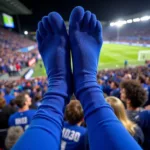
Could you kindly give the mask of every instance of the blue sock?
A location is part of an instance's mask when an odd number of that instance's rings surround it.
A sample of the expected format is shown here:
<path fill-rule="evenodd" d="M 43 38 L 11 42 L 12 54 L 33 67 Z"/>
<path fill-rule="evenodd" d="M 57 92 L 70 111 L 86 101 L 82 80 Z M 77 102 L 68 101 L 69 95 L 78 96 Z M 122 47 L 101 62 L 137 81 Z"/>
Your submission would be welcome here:
<path fill-rule="evenodd" d="M 82 7 L 78 6 L 79 7 L 74 8 L 71 14 L 69 22 L 69 34 L 71 46 L 73 61 L 74 79 L 75 89 L 75 93 L 77 98 L 82 87 L 81 84 L 87 85 L 86 84 L 86 83 L 91 84 L 95 84 L 96 82 L 97 66 L 99 59 L 99 55 L 102 44 L 102 28 L 100 23 L 97 19 L 96 16 L 89 11 L 84 12 L 84 10 Z"/>
<path fill-rule="evenodd" d="M 59 14 L 54 12 L 46 16 L 42 20 L 38 25 L 37 36 L 39 51 L 42 57 L 46 70 L 48 77 L 49 85 L 48 90 L 42 99 L 42 103 L 39 107 L 36 114 L 35 114 L 29 127 L 24 134 L 13 148 L 15 150 L 21 149 L 24 150 L 34 150 L 32 149 L 39 150 L 43 149 L 45 150 L 56 149 L 60 149 L 62 128 L 63 128 L 64 114 L 63 109 L 64 111 L 65 102 L 70 99 L 69 96 L 71 94 L 71 76 L 70 59 L 70 55 L 68 37 L 65 26 L 63 20 Z"/>
<path fill-rule="evenodd" d="M 117 118 L 114 113 L 111 107 L 106 102 L 104 98 L 103 93 L 98 85 L 96 81 L 97 68 L 99 57 L 100 50 L 102 45 L 102 29 L 99 21 L 97 21 L 96 16 L 89 11 L 84 12 L 83 7 L 76 7 L 72 12 L 70 18 L 70 29 L 69 33 L 72 52 L 73 59 L 74 79 L 75 89 L 75 93 L 77 97 L 80 101 L 83 107 L 84 111 L 84 116 L 88 129 L 88 133 L 90 149 L 93 150 L 101 148 L 106 150 L 115 149 L 120 149 L 125 150 L 134 149 L 138 150 L 141 149 L 133 138 L 123 126 Z"/>
<path fill-rule="evenodd" d="M 58 13 L 54 12 L 52 12 L 47 16 L 43 17 L 42 22 L 41 20 L 38 24 L 37 37 L 39 51 L 42 57 L 46 71 L 48 76 L 49 84 L 49 91 L 53 94 L 57 93 L 58 92 L 62 94 L 63 96 L 68 97 L 71 93 L 71 87 L 70 89 L 69 85 L 71 82 L 71 77 L 70 58 L 70 53 L 69 46 L 68 37 L 66 29 L 64 22 L 62 18 Z"/>

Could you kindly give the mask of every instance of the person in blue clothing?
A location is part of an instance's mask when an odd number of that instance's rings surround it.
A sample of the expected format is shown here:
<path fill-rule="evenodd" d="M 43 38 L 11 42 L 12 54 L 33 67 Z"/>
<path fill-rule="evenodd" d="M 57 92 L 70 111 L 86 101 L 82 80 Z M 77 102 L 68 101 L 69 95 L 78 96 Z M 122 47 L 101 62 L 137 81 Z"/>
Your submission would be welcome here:
<path fill-rule="evenodd" d="M 146 92 L 147 96 L 147 98 L 143 106 L 144 107 L 146 108 L 149 104 L 150 103 L 149 100 L 150 92 L 149 94 L 150 90 L 149 92 L 149 86 L 146 82 L 146 77 L 143 75 L 139 75 L 137 78 L 138 81 Z"/>
<path fill-rule="evenodd" d="M 148 87 L 148 99 L 145 104 L 144 106 L 149 106 L 150 108 L 150 76 L 146 77 L 146 83 Z"/>
<path fill-rule="evenodd" d="M 150 87 L 150 76 L 147 76 L 146 79 L 146 81 L 145 81 L 148 86 Z"/>
<path fill-rule="evenodd" d="M 112 89 L 110 93 L 110 96 L 114 96 L 120 98 L 120 94 L 119 83 L 116 81 L 112 81 L 110 85 L 111 89 Z"/>
<path fill-rule="evenodd" d="M 8 88 L 6 88 L 4 98 L 6 102 L 7 105 L 11 103 L 9 102 L 14 99 L 15 99 L 15 96 L 11 94 L 10 93 L 10 89 Z"/>
<path fill-rule="evenodd" d="M 141 112 L 138 117 L 137 120 L 138 125 L 140 126 L 143 131 L 145 139 L 144 142 L 143 146 L 144 150 L 150 150 L 150 110 L 146 111 L 148 110 Z"/>
<path fill-rule="evenodd" d="M 32 103 L 31 104 L 31 99 L 27 93 L 23 93 L 19 95 L 18 95 L 15 100 L 15 102 L 17 105 L 19 109 L 17 110 L 19 111 L 13 114 L 9 117 L 9 126 L 20 126 L 24 128 L 22 129 L 27 129 L 30 124 L 32 119 L 35 114 L 36 110 L 30 110 L 29 108 Z"/>
<path fill-rule="evenodd" d="M 64 123 L 63 132 L 62 130 L 62 135 L 61 150 L 86 150 L 88 148 L 87 133 L 87 129 L 81 126 L 83 122 L 84 119 L 82 106 L 78 100 L 71 100 L 69 104 L 66 106 L 65 115 L 66 122 Z"/>
<path fill-rule="evenodd" d="M 70 98 L 74 90 L 75 96 L 79 99 L 84 111 L 84 118 L 87 125 L 89 142 L 89 146 L 91 150 L 103 149 L 106 150 L 141 150 L 141 148 L 124 127 L 114 114 L 113 110 L 103 97 L 103 93 L 98 84 L 96 78 L 99 56 L 103 41 L 102 36 L 102 28 L 100 22 L 97 20 L 96 15 L 89 11 L 85 11 L 82 7 L 78 6 L 72 10 L 69 21 L 69 37 L 66 29 L 65 24 L 60 14 L 56 12 L 51 12 L 49 15 L 42 18 L 38 25 L 37 34 L 38 47 L 44 63 L 48 78 L 48 89 L 42 100 L 42 103 L 39 107 L 29 127 L 24 134 L 13 147 L 12 150 L 55 150 L 59 150 L 61 145 L 62 133 L 64 118 L 64 109 Z M 70 58 L 70 49 L 71 47 L 73 66 L 73 75 L 72 77 Z M 71 82 L 74 81 L 74 84 Z"/>
<path fill-rule="evenodd" d="M 145 76 L 141 75 L 140 74 L 137 78 L 138 81 L 142 86 L 147 93 L 147 95 L 149 91 L 149 87 L 146 83 L 146 79 Z"/>

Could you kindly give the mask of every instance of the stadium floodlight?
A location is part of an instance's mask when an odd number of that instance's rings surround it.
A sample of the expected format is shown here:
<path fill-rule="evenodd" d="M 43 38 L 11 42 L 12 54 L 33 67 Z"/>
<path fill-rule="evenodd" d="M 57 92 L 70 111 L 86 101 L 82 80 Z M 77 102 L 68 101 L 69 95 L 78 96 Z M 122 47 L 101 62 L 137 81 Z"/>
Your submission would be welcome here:
<path fill-rule="evenodd" d="M 140 18 L 137 18 L 133 19 L 133 22 L 140 22 L 141 21 Z"/>
<path fill-rule="evenodd" d="M 128 23 L 124 20 L 123 22 L 122 20 L 122 23 L 123 25 Z"/>
<path fill-rule="evenodd" d="M 28 31 L 24 31 L 24 34 L 27 35 L 28 35 Z"/>
<path fill-rule="evenodd" d="M 110 26 L 115 26 L 115 24 L 116 23 L 112 22 L 111 21 Z"/>
<path fill-rule="evenodd" d="M 118 27 L 122 27 L 124 24 L 128 23 L 124 20 L 122 21 L 118 21 L 114 24 Z"/>
<path fill-rule="evenodd" d="M 145 21 L 150 20 L 150 16 L 143 16 L 145 17 L 141 17 L 141 21 Z"/>
<path fill-rule="evenodd" d="M 133 22 L 132 19 L 130 19 L 125 22 L 129 23 L 132 23 Z"/>

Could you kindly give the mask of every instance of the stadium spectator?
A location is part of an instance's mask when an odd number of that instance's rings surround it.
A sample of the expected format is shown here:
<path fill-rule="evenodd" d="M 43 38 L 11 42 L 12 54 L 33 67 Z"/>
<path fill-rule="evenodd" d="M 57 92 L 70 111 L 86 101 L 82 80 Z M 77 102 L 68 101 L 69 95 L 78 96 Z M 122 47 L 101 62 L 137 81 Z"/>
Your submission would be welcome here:
<path fill-rule="evenodd" d="M 146 84 L 146 77 L 145 76 L 141 74 L 142 75 L 138 75 L 137 78 L 138 82 L 142 85 L 143 89 L 146 91 L 147 95 L 147 99 L 143 107 L 149 108 L 148 107 L 150 106 L 148 106 L 150 103 L 150 92 L 149 94 L 150 90 L 149 86 L 150 85 Z"/>
<path fill-rule="evenodd" d="M 133 80 L 129 80 L 127 81 L 123 81 L 121 84 L 121 100 L 125 102 L 127 110 L 127 114 L 130 120 L 134 122 L 136 122 L 136 118 L 138 115 L 143 109 L 141 108 L 144 104 L 147 98 L 146 93 L 144 89 L 142 87 L 137 81 Z"/>
<path fill-rule="evenodd" d="M 144 150 L 150 150 L 150 111 L 144 111 L 140 113 L 137 119 L 137 122 L 138 124 L 141 128 L 144 134 L 145 139 L 144 140 L 143 146 Z"/>
<path fill-rule="evenodd" d="M 30 110 L 29 108 L 31 105 L 32 104 L 30 96 L 26 93 L 22 93 L 16 97 L 15 102 L 19 109 L 18 108 L 18 112 L 15 113 L 10 116 L 9 121 L 9 126 L 20 126 L 24 128 L 22 129 L 27 129 L 36 111 L 37 110 Z"/>
<path fill-rule="evenodd" d="M 6 104 L 9 104 L 11 101 L 12 100 L 16 98 L 10 93 L 11 91 L 11 89 L 10 88 L 6 88 L 5 93 L 4 99 L 6 100 Z"/>
<path fill-rule="evenodd" d="M 116 82 L 118 81 L 112 81 L 110 86 L 112 90 L 110 93 L 110 96 L 114 96 L 120 98 L 120 94 L 119 83 Z"/>
<path fill-rule="evenodd" d="M 34 96 L 32 95 L 34 98 L 32 100 L 32 106 L 31 104 L 30 108 L 35 109 L 36 109 L 40 106 L 42 101 L 41 102 L 42 98 L 42 94 L 40 89 L 37 90 L 36 88 L 36 92 Z"/>
<path fill-rule="evenodd" d="M 3 90 L 0 90 L 0 98 L 4 98 L 5 93 L 4 92 Z"/>
<path fill-rule="evenodd" d="M 137 125 L 128 119 L 125 109 L 124 105 L 123 104 L 120 99 L 119 99 L 115 97 L 107 97 L 106 100 L 112 107 L 113 108 L 115 113 L 118 118 L 122 123 L 124 126 L 128 131 L 141 146 L 142 146 L 142 145 L 144 141 L 144 136 L 142 130 L 137 126 L 139 125 Z"/>
<path fill-rule="evenodd" d="M 87 137 L 87 129 L 81 126 L 83 122 L 83 110 L 81 105 L 79 101 L 77 100 L 71 100 L 69 104 L 66 106 L 65 115 L 66 123 L 65 121 L 62 133 L 62 137 L 61 150 L 86 150 L 88 146 Z"/>
<path fill-rule="evenodd" d="M 146 77 L 146 83 L 148 87 L 148 100 L 145 104 L 147 110 L 148 108 L 150 111 L 150 76 Z"/>
<path fill-rule="evenodd" d="M 8 123 L 8 119 L 7 115 L 2 111 L 4 110 L 2 110 L 6 103 L 3 97 L 0 97 L 0 148 L 4 148 L 4 141 L 7 133 Z"/>
<path fill-rule="evenodd" d="M 146 79 L 146 83 L 149 87 L 150 85 L 150 76 L 147 76 Z"/>
<path fill-rule="evenodd" d="M 8 127 L 8 119 L 7 115 L 3 112 L 3 108 L 5 107 L 6 103 L 4 99 L 2 98 L 0 98 L 0 119 L 1 117 L 0 122 L 0 129 L 7 129 Z"/>
<path fill-rule="evenodd" d="M 0 97 L 0 148 L 4 148 L 4 141 L 7 133 L 8 125 L 8 120 L 10 115 L 12 114 L 16 111 L 16 107 L 15 110 L 12 106 L 11 108 L 11 105 L 6 105 L 6 102 L 3 97 Z M 11 102 L 12 104 L 12 101 Z"/>
<path fill-rule="evenodd" d="M 34 99 L 35 101 L 35 106 L 38 108 L 41 104 L 42 97 L 42 93 L 39 92 L 39 94 L 38 92 Z"/>
<path fill-rule="evenodd" d="M 5 114 L 7 114 L 8 118 L 11 114 L 15 113 L 18 109 L 15 102 L 15 98 L 14 100 L 11 100 L 10 104 L 4 106 L 3 109 L 2 109 Z"/>
<path fill-rule="evenodd" d="M 131 80 L 132 78 L 131 74 L 128 73 L 124 75 L 123 79 L 126 80 Z"/>
<path fill-rule="evenodd" d="M 21 136 L 24 132 L 22 127 L 18 126 L 15 127 L 14 125 L 12 128 L 11 126 L 8 130 L 7 137 L 6 135 L 5 145 L 7 150 L 11 150 L 13 146 Z"/>
<path fill-rule="evenodd" d="M 137 79 L 142 86 L 145 90 L 148 94 L 148 92 L 149 88 L 147 84 L 146 85 L 146 80 L 144 75 L 141 75 L 137 76 Z"/>
<path fill-rule="evenodd" d="M 150 110 L 150 105 L 147 105 L 143 108 L 146 110 Z"/>

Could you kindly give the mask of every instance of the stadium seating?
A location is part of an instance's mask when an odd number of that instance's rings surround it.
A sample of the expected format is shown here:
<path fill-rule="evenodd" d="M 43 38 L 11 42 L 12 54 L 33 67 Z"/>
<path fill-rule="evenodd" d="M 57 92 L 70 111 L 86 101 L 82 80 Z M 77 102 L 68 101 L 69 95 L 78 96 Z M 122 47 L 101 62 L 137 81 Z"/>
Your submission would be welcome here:
<path fill-rule="evenodd" d="M 1 28 L 0 29 L 0 43 L 1 43 L 3 48 L 8 48 L 12 50 L 18 50 L 18 49 L 33 45 L 36 43 L 26 38 L 23 38 L 25 37 L 14 32 L 12 32 L 8 30 Z"/>
<path fill-rule="evenodd" d="M 30 46 L 35 45 L 35 42 L 32 41 L 28 39 L 23 37 L 23 36 L 13 32 L 7 30 L 2 28 L 0 28 L 0 74 L 2 74 L 6 72 L 17 71 L 18 71 L 24 67 L 26 67 L 29 60 L 31 60 L 33 58 L 33 54 L 34 56 L 38 53 L 35 51 L 29 52 L 25 54 L 18 52 L 19 49 L 22 48 Z"/>

